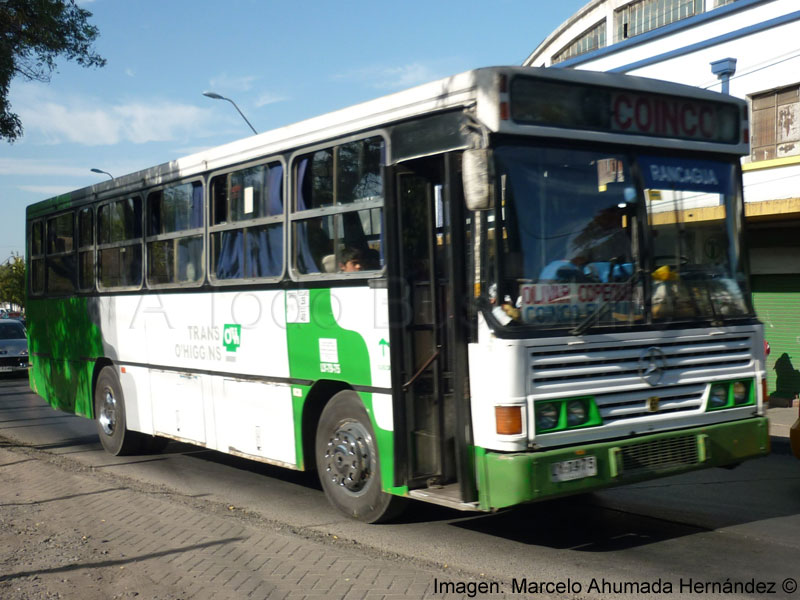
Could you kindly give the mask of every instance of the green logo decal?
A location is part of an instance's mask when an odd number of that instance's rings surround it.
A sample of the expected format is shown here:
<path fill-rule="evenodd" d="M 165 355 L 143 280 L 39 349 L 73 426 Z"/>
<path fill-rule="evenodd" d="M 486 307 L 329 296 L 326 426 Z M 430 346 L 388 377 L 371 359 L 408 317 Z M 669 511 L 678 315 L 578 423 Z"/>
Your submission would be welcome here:
<path fill-rule="evenodd" d="M 241 329 L 241 324 L 225 324 L 223 331 L 223 345 L 228 352 L 235 352 L 240 345 Z"/>

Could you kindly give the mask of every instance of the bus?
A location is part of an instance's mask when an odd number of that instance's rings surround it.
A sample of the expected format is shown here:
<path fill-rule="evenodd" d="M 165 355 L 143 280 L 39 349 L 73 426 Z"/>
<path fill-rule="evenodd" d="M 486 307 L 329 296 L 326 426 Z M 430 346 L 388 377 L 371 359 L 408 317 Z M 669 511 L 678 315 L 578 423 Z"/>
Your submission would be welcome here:
<path fill-rule="evenodd" d="M 515 67 L 477 69 L 251 137 L 33 204 L 27 210 L 28 323 L 32 389 L 55 408 L 96 420 L 100 442 L 114 456 L 156 450 L 171 439 L 295 470 L 316 470 L 327 498 L 343 513 L 366 522 L 389 520 L 412 498 L 463 510 L 488 511 L 711 467 L 730 467 L 768 452 L 763 334 L 749 295 L 740 160 L 748 151 L 747 106 L 740 100 L 706 90 L 617 74 Z"/>

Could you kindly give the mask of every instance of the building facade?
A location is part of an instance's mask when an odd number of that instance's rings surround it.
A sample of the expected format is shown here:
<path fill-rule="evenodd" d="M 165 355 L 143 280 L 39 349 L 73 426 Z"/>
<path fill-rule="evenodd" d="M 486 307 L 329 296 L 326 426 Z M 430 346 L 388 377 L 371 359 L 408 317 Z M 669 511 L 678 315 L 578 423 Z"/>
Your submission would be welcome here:
<path fill-rule="evenodd" d="M 610 71 L 673 81 L 731 94 L 747 100 L 750 108 L 751 153 L 743 162 L 745 210 L 750 248 L 750 269 L 754 303 L 771 347 L 768 384 L 773 405 L 780 405 L 800 395 L 800 3 L 796 0 L 592 0 L 551 34 L 529 56 L 523 65 Z"/>

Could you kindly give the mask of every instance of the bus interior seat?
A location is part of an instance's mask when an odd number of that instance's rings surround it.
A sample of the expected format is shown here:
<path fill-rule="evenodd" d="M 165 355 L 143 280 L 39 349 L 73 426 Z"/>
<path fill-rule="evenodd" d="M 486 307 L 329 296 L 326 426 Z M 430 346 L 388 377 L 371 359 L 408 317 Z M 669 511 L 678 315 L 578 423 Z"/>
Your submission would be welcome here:
<path fill-rule="evenodd" d="M 323 272 L 328 273 L 332 273 L 336 272 L 336 263 L 335 254 L 328 254 L 323 256 L 321 260 L 322 268 Z"/>

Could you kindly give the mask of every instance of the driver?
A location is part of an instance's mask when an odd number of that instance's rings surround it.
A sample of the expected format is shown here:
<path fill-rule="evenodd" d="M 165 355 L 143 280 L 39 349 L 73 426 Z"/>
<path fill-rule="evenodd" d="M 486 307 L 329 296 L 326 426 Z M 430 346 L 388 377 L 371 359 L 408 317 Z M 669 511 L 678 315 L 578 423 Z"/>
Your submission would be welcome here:
<path fill-rule="evenodd" d="M 568 260 L 555 260 L 551 262 L 543 268 L 539 276 L 539 281 L 544 282 L 557 282 L 562 283 L 573 282 L 580 283 L 594 281 L 587 273 L 586 266 L 589 262 L 589 258 L 584 254 L 579 254 Z"/>

